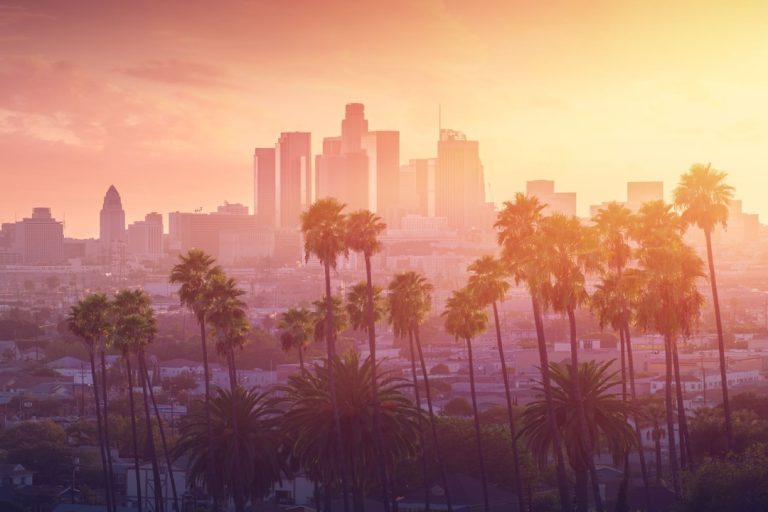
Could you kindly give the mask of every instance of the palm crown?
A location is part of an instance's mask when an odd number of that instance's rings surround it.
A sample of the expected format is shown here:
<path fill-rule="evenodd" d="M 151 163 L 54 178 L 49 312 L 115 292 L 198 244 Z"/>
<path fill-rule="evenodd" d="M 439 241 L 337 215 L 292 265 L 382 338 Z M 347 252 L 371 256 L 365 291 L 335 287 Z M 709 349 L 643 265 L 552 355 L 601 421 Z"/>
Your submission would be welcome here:
<path fill-rule="evenodd" d="M 682 220 L 685 225 L 695 224 L 700 228 L 710 233 L 717 224 L 725 226 L 729 215 L 729 204 L 733 197 L 733 188 L 724 181 L 728 173 L 711 168 L 711 164 L 694 164 L 687 173 L 682 175 L 680 182 L 674 191 L 674 202 L 676 207 L 682 210 Z"/>

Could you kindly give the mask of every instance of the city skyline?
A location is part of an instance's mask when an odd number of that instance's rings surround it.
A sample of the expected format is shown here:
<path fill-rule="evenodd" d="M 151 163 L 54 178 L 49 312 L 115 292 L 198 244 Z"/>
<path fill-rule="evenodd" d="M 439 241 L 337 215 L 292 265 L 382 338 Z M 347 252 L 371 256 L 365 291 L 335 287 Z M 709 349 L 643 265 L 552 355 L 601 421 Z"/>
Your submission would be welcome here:
<path fill-rule="evenodd" d="M 4 181 L 0 196 L 0 221 L 20 219 L 36 206 L 49 206 L 71 236 L 97 236 L 99 198 L 111 183 L 124 195 L 127 221 L 132 222 L 152 211 L 213 210 L 225 200 L 252 205 L 252 149 L 272 145 L 279 132 L 312 132 L 312 156 L 322 153 L 322 139 L 338 132 L 338 111 L 346 102 L 362 102 L 375 129 L 400 131 L 400 164 L 436 156 L 439 104 L 444 127 L 460 130 L 479 142 L 489 200 L 499 203 L 535 179 L 553 179 L 561 189 L 579 193 L 579 215 L 587 215 L 590 205 L 624 197 L 625 181 L 664 181 L 667 192 L 692 163 L 707 162 L 727 172 L 747 211 L 768 215 L 761 192 L 768 183 L 763 163 L 768 155 L 768 74 L 760 63 L 768 61 L 767 6 L 759 1 L 726 6 L 718 2 L 681 2 L 666 7 L 662 16 L 654 6 L 593 2 L 563 7 L 489 1 L 485 10 L 455 2 L 406 2 L 368 7 L 364 17 L 353 2 L 336 2 L 328 8 L 301 1 L 290 5 L 234 2 L 210 15 L 203 4 L 133 3 L 130 9 L 118 2 L 0 2 L 0 164 Z"/>

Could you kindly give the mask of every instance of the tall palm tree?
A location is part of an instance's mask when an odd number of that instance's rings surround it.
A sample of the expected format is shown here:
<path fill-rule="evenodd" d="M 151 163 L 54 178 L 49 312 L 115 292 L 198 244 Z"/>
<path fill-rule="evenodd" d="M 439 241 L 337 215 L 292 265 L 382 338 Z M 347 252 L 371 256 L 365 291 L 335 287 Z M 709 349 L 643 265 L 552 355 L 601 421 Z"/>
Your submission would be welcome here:
<path fill-rule="evenodd" d="M 589 494 L 587 481 L 589 452 L 583 444 L 583 438 L 578 419 L 581 414 L 586 414 L 588 421 L 589 437 L 597 441 L 603 441 L 610 452 L 617 454 L 625 453 L 638 439 L 626 421 L 628 403 L 611 391 L 616 384 L 616 372 L 610 372 L 611 361 L 600 363 L 589 361 L 580 365 L 577 372 L 571 366 L 551 363 L 549 371 L 554 382 L 553 393 L 558 429 L 566 447 L 568 458 L 576 477 L 576 502 L 578 511 L 587 511 Z M 546 400 L 541 399 L 530 404 L 523 413 L 523 427 L 520 435 L 525 438 L 533 453 L 544 461 L 553 445 L 554 435 L 549 421 Z M 576 389 L 580 389 L 581 397 L 576 397 Z M 581 408 L 577 406 L 579 399 L 584 404 Z M 579 386 L 574 385 L 574 380 L 581 381 Z"/>
<path fill-rule="evenodd" d="M 592 233 L 583 226 L 577 217 L 569 217 L 556 213 L 542 220 L 541 227 L 541 257 L 549 278 L 543 289 L 544 297 L 553 310 L 567 315 L 569 326 L 571 368 L 575 369 L 579 368 L 578 353 L 579 353 L 575 315 L 576 309 L 585 304 L 588 298 L 585 286 L 587 272 L 596 268 L 598 260 L 596 247 Z M 590 477 L 597 512 L 602 512 L 603 507 L 594 459 L 593 442 L 588 433 L 586 413 L 577 415 L 577 420 L 582 433 L 586 464 Z M 582 404 L 579 378 L 572 380 L 577 411 L 582 411 Z"/>
<path fill-rule="evenodd" d="M 711 238 L 712 232 L 717 225 L 726 226 L 729 213 L 729 204 L 733 197 L 733 188 L 724 181 L 728 174 L 712 168 L 710 164 L 694 164 L 689 171 L 681 176 L 680 182 L 674 191 L 674 202 L 676 207 L 682 211 L 682 219 L 684 226 L 694 224 L 703 230 L 705 236 L 709 274 L 718 339 L 718 345 L 726 435 L 729 449 L 735 449 L 730 403 L 729 399 L 724 339 Z"/>
<path fill-rule="evenodd" d="M 208 434 L 209 417 L 194 410 L 183 421 L 180 428 L 180 436 L 173 450 L 173 454 L 177 459 L 183 456 L 188 458 L 188 476 L 191 482 L 203 486 L 209 494 L 216 494 L 218 502 L 227 502 L 244 488 L 252 502 L 260 500 L 270 492 L 274 483 L 280 480 L 282 466 L 277 448 L 280 442 L 280 432 L 278 422 L 280 411 L 268 393 L 260 394 L 253 390 L 247 391 L 238 386 L 234 392 L 219 387 L 210 403 L 214 447 L 217 455 L 214 468 L 209 468 L 207 454 L 210 441 Z M 232 425 L 235 417 L 240 425 L 238 442 L 234 442 L 235 433 Z M 240 487 L 239 482 L 246 482 L 245 486 Z M 235 416 L 231 414 L 235 406 Z"/>
<path fill-rule="evenodd" d="M 401 338 L 408 337 L 410 345 L 414 391 L 416 397 L 417 407 L 421 408 L 419 393 L 418 379 L 416 374 L 415 363 L 417 354 L 419 361 L 423 379 L 432 437 L 448 510 L 452 510 L 452 500 L 445 467 L 442 448 L 438 440 L 436 422 L 433 406 L 429 377 L 421 343 L 419 326 L 423 323 L 431 308 L 431 295 L 433 288 L 426 278 L 414 271 L 406 271 L 395 274 L 388 287 L 388 296 L 387 309 L 389 316 L 388 321 L 392 325 L 395 335 Z M 426 457 L 422 453 L 422 460 L 425 476 L 425 502 L 428 511 L 430 506 L 429 493 L 429 484 L 427 480 Z M 416 353 L 414 353 L 414 339 L 416 348 Z"/>
<path fill-rule="evenodd" d="M 593 218 L 598 244 L 602 249 L 601 283 L 590 299 L 591 308 L 598 313 L 601 328 L 609 324 L 619 335 L 621 346 L 622 384 L 624 391 L 623 396 L 627 398 L 626 385 L 628 380 L 630 395 L 633 401 L 637 399 L 633 351 L 630 328 L 632 298 L 636 295 L 636 280 L 625 275 L 627 267 L 632 257 L 631 239 L 635 218 L 631 211 L 620 203 L 612 202 L 598 212 Z M 646 499 L 650 504 L 649 483 L 645 452 L 642 445 L 639 421 L 635 415 L 634 420 L 636 434 L 638 438 L 637 446 L 643 481 L 646 492 Z M 628 456 L 625 462 L 625 469 L 628 469 Z M 628 479 L 628 470 L 624 476 Z"/>
<path fill-rule="evenodd" d="M 503 347 L 497 303 L 503 301 L 510 286 L 507 280 L 509 273 L 505 265 L 491 256 L 483 256 L 469 266 L 470 276 L 468 282 L 468 287 L 476 299 L 479 305 L 486 307 L 490 305 L 493 312 L 497 344 L 505 390 L 508 420 L 512 442 L 515 482 L 521 511 L 525 509 L 524 495 L 521 477 L 521 467 L 519 457 L 519 451 L 517 443 L 517 432 L 512 407 L 512 399 L 506 362 Z"/>
<path fill-rule="evenodd" d="M 305 369 L 304 360 L 304 351 L 312 339 L 314 331 L 314 326 L 313 315 L 311 311 L 303 307 L 301 308 L 291 308 L 281 314 L 278 323 L 278 327 L 281 331 L 280 338 L 282 349 L 287 352 L 295 348 L 298 354 L 299 358 L 301 372 L 304 373 Z"/>
<path fill-rule="evenodd" d="M 679 372 L 674 372 L 674 354 L 677 336 L 688 336 L 698 318 L 703 299 L 696 286 L 697 279 L 703 275 L 703 264 L 691 248 L 683 243 L 680 230 L 680 219 L 669 206 L 660 201 L 644 204 L 639 213 L 635 236 L 639 242 L 637 256 L 642 293 L 638 297 L 636 319 L 638 326 L 647 331 L 659 332 L 665 339 L 665 395 L 670 463 L 670 470 L 675 491 L 679 491 L 679 483 L 677 450 L 674 433 L 674 420 L 672 390 L 673 374 L 675 374 L 676 386 L 680 390 Z M 684 414 L 677 419 L 681 422 L 681 435 L 685 429 L 686 418 Z"/>
<path fill-rule="evenodd" d="M 487 481 L 483 451 L 478 407 L 475 387 L 474 366 L 472 347 L 472 339 L 484 331 L 487 327 L 487 316 L 469 288 L 463 288 L 453 292 L 449 298 L 442 316 L 444 320 L 446 331 L 457 339 L 461 339 L 465 341 L 467 349 L 472 403 L 477 447 L 483 494 L 484 511 L 489 512 L 489 503 Z"/>
<path fill-rule="evenodd" d="M 347 476 L 348 472 L 346 467 L 340 416 L 336 402 L 336 387 L 332 362 L 336 355 L 335 346 L 336 332 L 333 326 L 333 298 L 331 290 L 330 271 L 336 268 L 338 257 L 348 254 L 346 230 L 346 217 L 343 211 L 345 205 L 332 198 L 325 198 L 317 201 L 301 214 L 301 229 L 304 239 L 305 260 L 308 261 L 311 255 L 316 256 L 324 268 L 325 282 L 326 319 L 325 326 L 325 339 L 327 347 L 327 358 L 329 365 L 329 380 L 332 404 L 335 417 L 337 441 L 336 445 L 342 488 L 344 512 L 349 512 Z"/>
<path fill-rule="evenodd" d="M 403 392 L 405 382 L 385 374 L 377 374 L 382 431 L 386 436 L 384 441 L 387 449 L 383 457 L 375 446 L 376 434 L 373 427 L 373 401 L 371 380 L 373 373 L 371 357 L 361 361 L 357 353 L 351 352 L 334 360 L 333 364 L 338 386 L 338 404 L 341 415 L 344 438 L 348 444 L 345 451 L 348 457 L 347 466 L 351 468 L 354 510 L 361 511 L 365 494 L 378 480 L 378 462 L 381 457 L 390 468 L 398 461 L 415 456 L 416 452 L 420 413 Z M 335 453 L 335 419 L 330 406 L 329 369 L 327 365 L 317 365 L 303 374 L 291 376 L 285 390 L 286 411 L 282 420 L 283 430 L 290 435 L 289 444 L 293 455 L 301 466 L 320 469 L 322 475 L 334 474 L 336 467 L 330 463 Z"/>
<path fill-rule="evenodd" d="M 109 453 L 109 445 L 106 441 L 103 423 L 107 420 L 102 415 L 101 400 L 98 389 L 98 378 L 95 361 L 96 351 L 104 344 L 109 331 L 109 301 L 105 294 L 99 294 L 88 295 L 73 305 L 67 318 L 68 327 L 75 335 L 83 339 L 88 351 L 93 381 L 92 387 L 97 419 L 97 430 L 103 473 L 105 477 L 105 490 L 108 512 L 114 510 L 114 504 L 115 500 L 112 475 L 108 461 Z M 107 400 L 107 388 L 102 388 L 105 404 Z"/>
<path fill-rule="evenodd" d="M 126 368 L 128 376 L 129 398 L 131 413 L 131 424 L 134 452 L 134 468 L 136 472 L 137 488 L 137 494 L 140 511 L 142 507 L 140 486 L 139 459 L 135 407 L 133 396 L 133 372 L 131 368 L 131 356 L 136 355 L 137 364 L 144 401 L 146 434 L 146 446 L 151 462 L 153 474 L 155 510 L 163 510 L 163 504 L 161 481 L 152 431 L 151 419 L 149 413 L 146 383 L 143 377 L 143 348 L 154 336 L 156 329 L 149 298 L 142 290 L 123 289 L 116 294 L 111 304 L 111 315 L 115 324 L 114 328 L 115 344 L 120 351 L 126 364 Z"/>
<path fill-rule="evenodd" d="M 235 349 L 241 349 L 246 342 L 250 326 L 246 316 L 245 303 L 239 298 L 246 293 L 239 289 L 235 280 L 219 272 L 211 281 L 206 293 L 206 302 L 210 303 L 209 320 L 215 334 L 217 352 L 227 360 L 230 385 L 232 415 L 233 435 L 235 450 L 239 451 L 239 426 L 236 402 L 239 396 L 236 392 L 238 386 L 237 371 L 235 361 Z M 237 479 L 232 485 L 235 507 L 237 512 L 244 512 L 246 496 L 246 482 Z M 240 459 L 235 458 L 235 477 L 239 478 L 243 473 L 239 469 Z"/>
<path fill-rule="evenodd" d="M 514 201 L 506 201 L 502 210 L 498 214 L 494 226 L 497 231 L 497 241 L 502 251 L 501 260 L 509 269 L 517 284 L 524 283 L 530 293 L 534 322 L 536 327 L 543 392 L 547 406 L 550 428 L 553 433 L 553 449 L 556 465 L 556 470 L 561 512 L 571 512 L 569 487 L 559 430 L 557 429 L 550 376 L 546 370 L 549 366 L 547 347 L 543 326 L 542 307 L 544 281 L 543 277 L 546 273 L 538 256 L 541 234 L 542 211 L 544 207 L 536 198 L 517 193 Z"/>
<path fill-rule="evenodd" d="M 381 430 L 380 407 L 377 388 L 378 384 L 377 372 L 375 324 L 377 320 L 376 311 L 375 289 L 372 280 L 371 257 L 381 250 L 380 235 L 386 229 L 386 225 L 381 218 L 368 210 L 358 210 L 349 215 L 347 221 L 347 246 L 351 251 L 361 253 L 364 258 L 366 273 L 366 330 L 368 335 L 372 374 L 371 381 L 374 413 L 373 418 L 375 435 L 374 440 L 380 455 L 379 469 L 383 495 L 384 508 L 385 512 L 390 512 L 390 497 L 386 465 L 384 459 L 385 447 Z M 357 322 L 352 317 L 353 325 Z"/>
<path fill-rule="evenodd" d="M 181 285 L 178 292 L 181 303 L 193 312 L 198 323 L 200 333 L 204 375 L 205 403 L 205 414 L 210 418 L 210 372 L 208 360 L 206 319 L 211 305 L 207 301 L 207 290 L 212 279 L 221 272 L 221 268 L 216 265 L 213 257 L 198 249 L 191 249 L 184 255 L 179 255 L 180 261 L 173 268 L 170 275 L 170 282 Z M 213 469 L 214 465 L 213 433 L 209 430 L 211 440 L 208 457 L 208 467 Z M 214 499 L 214 508 L 218 509 L 218 503 Z"/>

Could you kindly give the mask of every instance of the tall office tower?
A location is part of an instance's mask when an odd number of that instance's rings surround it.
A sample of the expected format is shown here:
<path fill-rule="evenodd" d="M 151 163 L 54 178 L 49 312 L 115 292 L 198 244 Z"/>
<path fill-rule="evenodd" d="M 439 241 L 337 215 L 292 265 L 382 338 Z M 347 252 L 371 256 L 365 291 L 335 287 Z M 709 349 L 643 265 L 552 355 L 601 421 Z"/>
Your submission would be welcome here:
<path fill-rule="evenodd" d="M 275 148 L 256 148 L 254 152 L 254 212 L 256 216 L 259 227 L 270 229 L 274 229 L 276 225 L 277 198 L 275 162 Z"/>
<path fill-rule="evenodd" d="M 447 217 L 450 228 L 459 229 L 479 228 L 484 220 L 486 210 L 483 169 L 479 156 L 479 142 L 468 140 L 462 132 L 442 129 L 440 133 L 440 139 L 438 143 L 438 163 L 435 183 L 436 187 L 435 208 L 437 217 Z"/>
<path fill-rule="evenodd" d="M 144 220 L 132 223 L 126 228 L 127 250 L 131 255 L 143 258 L 159 259 L 162 255 L 163 251 L 163 223 L 162 214 L 153 212 L 146 215 Z"/>
<path fill-rule="evenodd" d="M 363 135 L 361 145 L 367 156 L 368 160 L 369 203 L 371 210 L 377 213 L 390 224 L 396 216 L 400 201 L 399 200 L 399 131 L 372 131 Z"/>
<path fill-rule="evenodd" d="M 100 241 L 109 244 L 125 241 L 125 213 L 123 209 L 120 196 L 114 185 L 111 185 L 105 195 L 102 208 L 100 212 Z"/>
<path fill-rule="evenodd" d="M 429 159 L 411 159 L 408 164 L 400 166 L 400 195 L 403 212 L 407 214 L 435 217 L 435 179 L 437 164 L 437 159 L 431 158 Z"/>
<path fill-rule="evenodd" d="M 648 182 L 627 182 L 627 207 L 633 211 L 637 211 L 644 203 L 652 201 L 663 200 L 663 182 L 657 182 L 652 181 Z"/>
<path fill-rule="evenodd" d="M 13 242 L 15 251 L 21 255 L 21 259 L 25 264 L 40 265 L 47 265 L 60 263 L 63 259 L 63 224 L 52 217 L 50 208 L 35 207 L 32 216 L 16 223 Z"/>
<path fill-rule="evenodd" d="M 341 126 L 341 153 L 349 153 L 361 150 L 361 139 L 364 134 L 368 132 L 368 123 L 364 116 L 364 105 L 360 103 L 351 103 L 346 105 L 345 110 L 345 117 L 342 121 Z"/>
<path fill-rule="evenodd" d="M 331 137 L 323 139 L 323 154 L 316 157 L 316 199 L 332 197 L 347 205 L 347 211 L 353 211 L 359 209 L 370 209 L 372 205 L 369 200 L 370 191 L 369 168 L 369 161 L 367 153 L 362 150 L 362 138 L 367 132 L 367 122 L 364 117 L 364 105 L 355 103 L 346 105 L 346 116 L 342 123 L 342 135 L 338 137 Z"/>
<path fill-rule="evenodd" d="M 277 219 L 280 228 L 298 228 L 300 224 L 300 214 L 309 207 L 312 201 L 311 144 L 311 134 L 307 132 L 283 132 L 280 137 L 276 146 L 275 166 L 279 174 L 277 193 L 279 215 Z"/>
<path fill-rule="evenodd" d="M 532 180 L 526 182 L 526 195 L 530 197 L 535 196 L 546 208 L 542 211 L 546 214 L 553 213 L 560 213 L 564 215 L 571 216 L 576 215 L 577 209 L 577 197 L 576 193 L 570 192 L 555 192 L 555 182 L 551 180 Z"/>

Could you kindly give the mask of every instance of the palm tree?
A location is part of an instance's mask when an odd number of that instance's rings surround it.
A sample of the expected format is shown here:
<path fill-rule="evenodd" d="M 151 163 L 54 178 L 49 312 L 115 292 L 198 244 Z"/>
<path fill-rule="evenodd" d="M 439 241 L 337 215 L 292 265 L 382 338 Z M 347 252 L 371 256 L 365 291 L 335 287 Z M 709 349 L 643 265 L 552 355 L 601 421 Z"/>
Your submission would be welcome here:
<path fill-rule="evenodd" d="M 631 399 L 636 400 L 636 390 L 634 360 L 630 328 L 631 307 L 632 299 L 637 293 L 636 285 L 637 281 L 625 275 L 632 253 L 630 242 L 635 219 L 631 211 L 619 203 L 611 202 L 598 212 L 593 219 L 599 247 L 603 248 L 602 261 L 604 267 L 601 271 L 601 282 L 590 299 L 590 307 L 597 312 L 601 328 L 609 324 L 619 335 L 621 346 L 621 360 L 623 396 L 627 398 L 626 387 L 628 379 Z M 641 434 L 638 418 L 634 417 L 635 430 L 639 441 L 637 445 L 643 481 L 646 492 L 646 499 L 650 504 L 649 484 L 645 454 L 640 438 Z M 628 453 L 625 462 L 625 470 L 629 468 Z M 628 478 L 628 470 L 624 478 Z"/>
<path fill-rule="evenodd" d="M 305 369 L 304 360 L 304 351 L 311 341 L 314 331 L 313 313 L 307 309 L 303 308 L 291 308 L 281 314 L 277 327 L 281 330 L 280 338 L 282 349 L 286 352 L 296 348 L 299 358 L 301 372 L 304 373 Z"/>
<path fill-rule="evenodd" d="M 543 390 L 545 400 L 548 404 L 548 416 L 553 437 L 553 449 L 556 465 L 556 470 L 561 512 L 571 512 L 568 478 L 566 472 L 561 440 L 556 424 L 549 372 L 549 363 L 541 309 L 544 270 L 538 255 L 543 205 L 534 197 L 528 197 L 521 193 L 517 193 L 513 202 L 509 201 L 504 203 L 504 207 L 498 214 L 494 226 L 497 231 L 497 241 L 502 251 L 502 261 L 509 269 L 517 284 L 525 283 L 530 295 L 534 320 L 536 328 Z"/>
<path fill-rule="evenodd" d="M 333 198 L 325 198 L 317 201 L 306 211 L 301 214 L 301 229 L 304 239 L 305 260 L 308 261 L 311 255 L 316 256 L 324 268 L 325 282 L 325 298 L 326 306 L 325 339 L 327 347 L 327 359 L 330 364 L 336 356 L 335 347 L 336 332 L 333 325 L 333 301 L 331 289 L 330 270 L 336 268 L 337 260 L 339 256 L 348 254 L 346 230 L 346 216 L 342 213 L 345 206 Z M 337 460 L 340 465 L 340 471 L 344 508 L 344 512 L 349 512 L 347 477 L 348 471 L 345 465 L 344 447 L 341 428 L 341 421 L 336 401 L 336 387 L 332 364 L 330 367 L 329 380 L 332 404 L 336 419 L 337 447 Z"/>
<path fill-rule="evenodd" d="M 402 391 L 407 384 L 389 375 L 377 375 L 380 381 L 378 387 L 382 431 L 386 436 L 384 440 L 387 449 L 383 456 L 375 446 L 375 434 L 372 390 L 373 366 L 371 357 L 361 361 L 356 353 L 351 352 L 324 365 L 314 365 L 311 371 L 291 376 L 284 391 L 287 409 L 282 420 L 282 429 L 290 435 L 289 444 L 293 455 L 301 466 L 319 470 L 322 480 L 329 482 L 337 467 L 330 463 L 336 452 L 335 419 L 330 402 L 329 377 L 329 364 L 333 364 L 338 387 L 338 402 L 344 438 L 348 444 L 345 451 L 348 457 L 347 465 L 351 470 L 354 510 L 361 511 L 366 492 L 378 481 L 378 461 L 383 458 L 385 465 L 392 467 L 398 461 L 415 456 L 421 414 Z"/>
<path fill-rule="evenodd" d="M 239 298 L 245 293 L 238 288 L 236 281 L 223 273 L 219 273 L 212 278 L 206 293 L 206 302 L 210 303 L 209 321 L 213 328 L 216 340 L 216 346 L 218 354 L 226 358 L 229 372 L 232 414 L 233 436 L 236 451 L 239 451 L 239 426 L 236 402 L 239 396 L 236 392 L 238 386 L 237 371 L 235 361 L 235 349 L 241 349 L 246 342 L 250 326 L 245 313 L 245 303 Z M 245 482 L 238 480 L 232 483 L 233 494 L 236 511 L 241 512 L 245 511 Z M 235 458 L 235 477 L 239 478 L 243 473 L 239 469 L 240 459 Z"/>
<path fill-rule="evenodd" d="M 155 326 L 148 298 L 141 290 L 130 290 L 126 289 L 118 292 L 111 303 L 111 313 L 114 324 L 115 345 L 120 351 L 124 360 L 128 377 L 128 390 L 131 415 L 131 426 L 134 454 L 134 469 L 136 473 L 137 495 L 140 512 L 143 506 L 141 495 L 141 488 L 135 406 L 133 395 L 133 372 L 131 368 L 131 356 L 136 355 L 139 373 L 143 370 L 142 362 L 143 346 L 154 336 Z M 163 502 L 159 471 L 148 411 L 145 380 L 142 375 L 141 381 L 144 398 L 146 432 L 147 436 L 146 445 L 152 463 L 155 492 L 155 510 L 162 510 Z"/>
<path fill-rule="evenodd" d="M 578 343 L 575 316 L 576 309 L 585 304 L 588 298 L 585 287 L 586 273 L 597 266 L 597 252 L 592 233 L 583 226 L 577 217 L 569 217 L 556 213 L 542 220 L 541 227 L 541 257 L 549 278 L 543 289 L 544 297 L 553 310 L 567 315 L 569 325 L 571 360 L 571 368 L 578 369 Z M 586 414 L 581 414 L 577 416 L 583 438 L 583 447 L 585 451 L 586 466 L 589 472 L 597 512 L 602 512 L 603 507 L 592 450 L 593 440 L 589 438 Z M 582 405 L 579 379 L 573 379 L 577 410 L 581 410 Z"/>
<path fill-rule="evenodd" d="M 210 403 L 211 417 L 194 410 L 185 417 L 180 429 L 180 436 L 173 450 L 174 458 L 188 457 L 188 476 L 191 482 L 204 487 L 208 493 L 216 495 L 216 501 L 225 503 L 244 490 L 252 501 L 260 500 L 270 492 L 274 483 L 280 480 L 282 466 L 277 448 L 280 438 L 277 420 L 281 412 L 267 392 L 260 394 L 253 390 L 247 391 L 238 386 L 234 391 L 218 388 Z M 208 466 L 207 453 L 211 438 L 217 455 L 213 469 Z M 235 442 L 233 424 L 235 418 L 241 427 L 239 431 L 239 439 Z M 212 426 L 213 438 L 208 436 L 208 423 Z M 235 415 L 231 415 L 234 407 Z"/>
<path fill-rule="evenodd" d="M 181 303 L 193 312 L 199 325 L 204 371 L 205 405 L 206 416 L 210 417 L 210 372 L 209 368 L 206 336 L 207 332 L 206 321 L 210 306 L 207 300 L 207 290 L 212 279 L 221 272 L 220 267 L 216 266 L 214 258 L 199 249 L 191 249 L 184 255 L 179 256 L 181 261 L 174 266 L 169 279 L 171 283 L 181 285 L 178 292 Z M 208 468 L 214 468 L 214 458 L 213 441 L 211 440 L 208 458 Z M 218 509 L 218 504 L 214 501 L 214 508 Z M 212 432 L 209 428 L 209 433 L 212 439 Z"/>
<path fill-rule="evenodd" d="M 673 372 L 678 390 L 678 401 L 682 398 L 678 371 L 674 371 L 674 357 L 677 336 L 689 336 L 699 315 L 703 299 L 696 286 L 696 280 L 703 275 L 703 264 L 691 248 L 683 243 L 680 231 L 680 220 L 668 204 L 658 201 L 645 204 L 640 210 L 635 236 L 640 244 L 637 251 L 639 267 L 638 277 L 643 291 L 638 298 L 636 320 L 641 328 L 659 333 L 664 337 L 666 374 L 665 393 L 670 460 L 670 468 L 675 492 L 679 491 L 677 450 L 674 435 L 674 420 L 672 390 Z M 681 423 L 681 436 L 687 430 L 685 414 L 678 418 Z"/>
<path fill-rule="evenodd" d="M 521 469 L 519 457 L 519 452 L 516 440 L 517 432 L 512 409 L 512 399 L 502 341 L 497 302 L 503 301 L 510 286 L 507 281 L 508 269 L 498 260 L 490 256 L 483 256 L 471 264 L 468 269 L 471 273 L 468 282 L 468 287 L 476 299 L 479 305 L 486 307 L 492 305 L 496 333 L 497 345 L 505 389 L 508 419 L 512 443 L 515 474 L 515 482 L 521 511 L 525 509 L 524 495 L 520 473 Z"/>
<path fill-rule="evenodd" d="M 433 406 L 429 377 L 421 343 L 419 326 L 423 323 L 431 308 L 431 295 L 433 288 L 426 278 L 414 271 L 407 271 L 395 274 L 388 287 L 388 296 L 387 309 L 389 316 L 388 321 L 392 326 L 395 335 L 402 339 L 407 336 L 409 340 L 414 391 L 417 407 L 421 408 L 418 381 L 415 363 L 417 353 L 421 368 L 433 442 L 435 449 L 441 480 L 445 494 L 448 511 L 452 510 L 452 503 L 441 445 L 438 440 L 436 422 Z M 422 453 L 422 461 L 424 474 L 425 496 L 425 503 L 428 511 L 430 504 L 426 457 Z M 414 352 L 414 339 L 416 350 Z"/>
<path fill-rule="evenodd" d="M 482 447 L 480 424 L 475 387 L 473 356 L 472 351 L 472 339 L 485 330 L 487 326 L 487 314 L 481 310 L 480 305 L 468 288 L 454 291 L 447 301 L 445 311 L 441 314 L 445 322 L 445 330 L 457 339 L 466 341 L 475 431 L 483 492 L 484 511 L 489 512 L 489 503 L 486 473 Z"/>
<path fill-rule="evenodd" d="M 114 510 L 114 494 L 112 473 L 107 459 L 110 455 L 103 424 L 106 420 L 102 415 L 101 400 L 98 389 L 98 378 L 96 370 L 95 355 L 97 348 L 103 346 L 109 331 L 109 301 L 105 294 L 91 294 L 80 300 L 71 308 L 67 321 L 69 329 L 77 336 L 83 339 L 88 351 L 92 375 L 94 400 L 96 409 L 98 438 L 103 472 L 105 476 L 105 491 L 108 511 Z M 107 388 L 102 388 L 105 404 L 107 400 Z"/>
<path fill-rule="evenodd" d="M 579 417 L 583 414 L 587 416 L 588 434 L 591 439 L 604 442 L 609 451 L 616 454 L 625 453 L 638 439 L 626 421 L 627 403 L 609 390 L 616 385 L 616 373 L 609 372 L 613 361 L 600 362 L 588 361 L 579 366 L 576 372 L 570 365 L 550 364 L 549 372 L 554 383 L 552 400 L 555 406 L 558 430 L 565 445 L 568 458 L 576 477 L 576 498 L 577 510 L 588 511 L 588 485 L 587 478 L 590 455 L 589 448 L 583 444 L 584 437 L 579 424 Z M 523 414 L 524 425 L 520 433 L 526 440 L 533 453 L 543 461 L 552 448 L 555 436 L 548 418 L 548 406 L 546 398 L 530 403 Z M 579 386 L 575 385 L 574 380 L 580 380 Z M 576 395 L 577 388 L 581 393 L 580 397 Z M 580 400 L 583 407 L 577 406 Z"/>
<path fill-rule="evenodd" d="M 711 168 L 710 164 L 695 164 L 681 177 L 680 182 L 674 191 L 674 202 L 676 207 L 682 211 L 683 226 L 694 224 L 704 231 L 706 244 L 709 273 L 718 338 L 718 348 L 719 354 L 726 436 L 729 449 L 735 449 L 730 404 L 729 400 L 725 348 L 711 237 L 714 228 L 718 225 L 726 226 L 729 213 L 729 204 L 733 197 L 733 188 L 725 182 L 727 173 Z"/>

